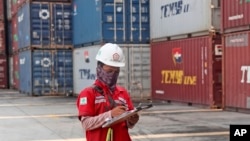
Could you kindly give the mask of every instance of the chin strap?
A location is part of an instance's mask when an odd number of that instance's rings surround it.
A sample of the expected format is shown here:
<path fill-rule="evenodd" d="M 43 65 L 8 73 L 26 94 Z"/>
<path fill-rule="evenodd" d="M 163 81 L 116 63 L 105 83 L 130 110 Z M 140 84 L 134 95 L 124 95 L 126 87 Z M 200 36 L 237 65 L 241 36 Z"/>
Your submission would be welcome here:
<path fill-rule="evenodd" d="M 106 141 L 113 141 L 113 129 L 112 128 L 108 128 L 107 136 L 106 137 Z"/>

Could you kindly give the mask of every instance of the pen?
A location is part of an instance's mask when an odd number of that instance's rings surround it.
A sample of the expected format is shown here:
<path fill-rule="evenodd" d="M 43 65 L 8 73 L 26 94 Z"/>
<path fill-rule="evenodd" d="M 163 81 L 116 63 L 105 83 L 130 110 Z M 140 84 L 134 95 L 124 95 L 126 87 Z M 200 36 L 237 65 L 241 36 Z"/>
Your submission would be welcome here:
<path fill-rule="evenodd" d="M 121 105 L 125 107 L 127 110 L 128 108 L 126 104 L 124 104 L 126 103 L 121 100 L 119 100 Z"/>

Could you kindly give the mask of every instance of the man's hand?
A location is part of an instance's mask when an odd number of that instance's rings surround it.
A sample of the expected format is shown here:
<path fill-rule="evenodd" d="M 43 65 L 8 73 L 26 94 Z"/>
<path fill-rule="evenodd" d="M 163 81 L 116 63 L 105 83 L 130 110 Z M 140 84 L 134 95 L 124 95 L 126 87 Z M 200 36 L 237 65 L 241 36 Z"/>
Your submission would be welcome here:
<path fill-rule="evenodd" d="M 134 115 L 128 118 L 127 120 L 130 125 L 135 125 L 139 120 L 139 115 L 137 114 L 135 115 Z"/>
<path fill-rule="evenodd" d="M 124 106 L 118 106 L 114 108 L 111 110 L 111 116 L 114 117 L 118 116 L 122 114 L 126 111 L 126 107 Z"/>

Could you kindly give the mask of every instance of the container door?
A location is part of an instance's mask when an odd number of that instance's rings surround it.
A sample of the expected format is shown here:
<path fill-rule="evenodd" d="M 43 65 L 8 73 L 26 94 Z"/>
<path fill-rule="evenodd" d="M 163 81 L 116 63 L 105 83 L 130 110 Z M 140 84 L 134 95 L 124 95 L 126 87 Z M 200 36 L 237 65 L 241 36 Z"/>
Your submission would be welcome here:
<path fill-rule="evenodd" d="M 41 48 L 47 47 L 48 48 L 50 44 L 50 31 L 51 31 L 50 27 L 51 23 L 50 24 L 51 12 L 48 3 L 32 3 L 31 6 L 31 20 L 31 27 L 32 31 L 31 36 L 31 44 L 34 46 Z"/>
<path fill-rule="evenodd" d="M 8 86 L 7 82 L 8 78 L 7 73 L 7 58 L 5 57 L 8 57 L 3 55 L 1 56 L 0 57 L 0 88 L 7 88 Z"/>
<path fill-rule="evenodd" d="M 213 94 L 214 106 L 216 106 L 215 108 L 217 107 L 221 108 L 222 104 L 222 45 L 220 44 L 216 44 L 212 47 L 214 47 L 213 64 Z"/>
<path fill-rule="evenodd" d="M 32 73 L 33 77 L 32 76 L 33 82 L 33 89 L 32 94 L 35 95 L 49 95 L 53 93 L 52 88 L 53 83 L 53 78 L 54 74 L 52 70 L 54 64 L 53 63 L 54 57 L 53 59 L 52 52 L 53 51 L 47 50 L 34 50 L 33 53 L 32 69 L 33 69 Z"/>
<path fill-rule="evenodd" d="M 103 36 L 107 41 L 105 42 L 123 42 L 126 40 L 125 31 L 126 17 L 124 0 L 106 0 L 104 1 L 103 2 L 103 13 L 102 17 L 103 21 Z"/>
<path fill-rule="evenodd" d="M 58 50 L 53 54 L 54 56 L 54 65 L 53 72 L 54 76 L 53 81 L 53 88 L 52 88 L 55 94 L 66 95 L 72 95 L 73 93 L 73 68 L 72 55 L 72 51 L 70 50 Z"/>
<path fill-rule="evenodd" d="M 72 18 L 71 10 L 72 12 L 72 7 L 70 4 L 60 3 L 52 3 L 51 6 L 53 10 L 52 23 L 52 28 L 51 26 L 52 31 L 52 35 L 51 42 L 53 46 L 57 45 L 57 47 L 63 47 L 66 45 L 72 45 L 72 28 L 71 24 Z"/>
<path fill-rule="evenodd" d="M 149 0 L 139 0 L 141 1 L 135 0 L 128 0 L 126 4 L 127 9 L 126 13 L 127 17 L 127 39 L 130 41 L 128 42 L 139 43 L 149 41 Z"/>
<path fill-rule="evenodd" d="M 135 98 L 139 98 L 143 99 L 150 96 L 151 89 L 150 62 L 150 50 L 149 45 L 142 44 L 134 45 L 130 45 L 129 46 L 125 45 L 121 45 L 125 54 L 126 58 L 126 63 L 125 67 L 122 67 L 119 76 L 118 80 L 118 84 L 125 87 L 130 93 L 131 97 Z"/>

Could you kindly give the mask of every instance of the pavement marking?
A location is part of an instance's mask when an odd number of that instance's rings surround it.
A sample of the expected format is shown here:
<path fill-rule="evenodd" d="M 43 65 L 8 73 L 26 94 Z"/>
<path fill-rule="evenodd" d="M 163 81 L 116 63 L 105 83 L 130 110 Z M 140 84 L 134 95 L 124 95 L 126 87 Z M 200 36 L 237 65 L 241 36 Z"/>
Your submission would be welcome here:
<path fill-rule="evenodd" d="M 44 106 L 51 105 L 55 105 L 55 103 L 46 103 L 36 104 L 32 103 L 30 104 L 0 104 L 0 107 L 13 107 L 28 106 Z M 72 102 L 68 102 L 66 103 L 57 103 L 57 107 L 59 105 L 72 105 L 76 103 Z"/>
<path fill-rule="evenodd" d="M 163 134 L 150 134 L 144 135 L 132 136 L 132 139 L 146 139 L 151 138 L 149 139 L 156 138 L 167 138 L 182 137 L 191 137 L 206 136 L 212 136 L 225 135 L 229 135 L 229 131 L 224 131 L 222 132 L 209 132 L 193 133 L 179 133 Z"/>
<path fill-rule="evenodd" d="M 51 118 L 68 117 L 78 117 L 78 115 L 74 114 L 48 114 L 46 115 L 33 115 L 17 116 L 0 116 L 0 120 L 3 119 L 17 119 L 34 118 Z M 140 112 L 141 115 L 148 114 L 157 114 L 174 113 L 178 113 L 195 112 L 207 112 L 222 111 L 222 109 L 199 109 L 195 110 L 177 110 L 165 111 L 167 110 L 161 111 L 144 111 Z"/>
<path fill-rule="evenodd" d="M 21 116 L 0 116 L 0 119 L 18 119 L 33 118 L 51 118 L 66 117 L 73 117 L 71 116 L 75 117 L 73 116 L 77 117 L 77 115 L 73 114 L 51 114 L 47 115 L 35 115 Z"/>
<path fill-rule="evenodd" d="M 145 114 L 157 114 L 172 113 L 180 113 L 195 112 L 211 112 L 220 111 L 224 111 L 221 109 L 196 109 L 192 110 L 169 110 L 155 111 L 144 111 L 140 113 Z"/>
<path fill-rule="evenodd" d="M 149 139 L 166 138 L 170 138 L 187 137 L 192 137 L 209 136 L 214 136 L 225 135 L 229 135 L 229 132 L 227 131 L 223 131 L 221 132 L 209 132 L 193 133 L 180 133 L 176 134 L 178 133 L 164 134 L 155 134 L 139 135 L 131 135 L 131 138 L 134 139 Z M 71 139 L 63 139 L 47 140 L 32 140 L 35 141 L 86 141 L 86 138 L 73 138 Z"/>

